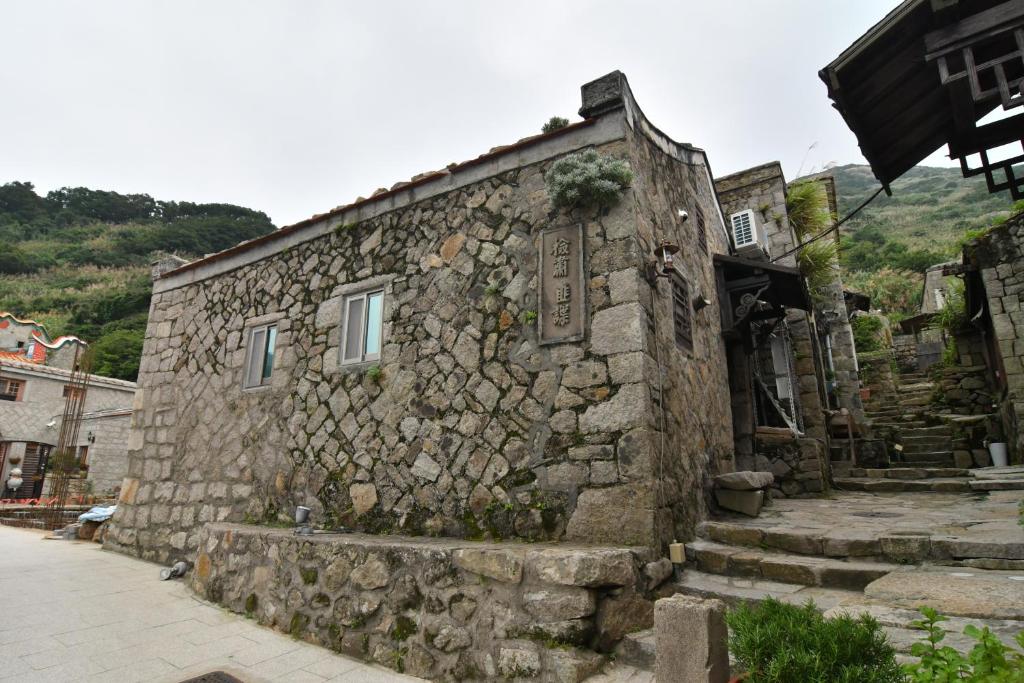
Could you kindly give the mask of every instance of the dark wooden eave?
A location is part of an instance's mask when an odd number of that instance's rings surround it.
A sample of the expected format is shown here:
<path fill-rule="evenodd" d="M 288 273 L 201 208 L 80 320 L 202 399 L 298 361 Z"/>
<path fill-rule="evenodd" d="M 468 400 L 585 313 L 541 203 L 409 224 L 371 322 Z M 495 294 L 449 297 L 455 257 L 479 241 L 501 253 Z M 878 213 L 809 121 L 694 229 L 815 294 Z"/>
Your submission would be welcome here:
<path fill-rule="evenodd" d="M 961 20 L 1006 3 L 1006 0 L 905 0 L 819 73 L 836 108 L 857 137 L 861 149 L 876 177 L 887 190 L 893 181 L 946 143 L 957 146 L 957 116 L 962 116 L 950 103 L 950 94 L 942 83 L 936 64 L 926 60 L 928 35 Z M 986 105 L 985 109 L 971 113 L 975 121 L 995 108 Z"/>

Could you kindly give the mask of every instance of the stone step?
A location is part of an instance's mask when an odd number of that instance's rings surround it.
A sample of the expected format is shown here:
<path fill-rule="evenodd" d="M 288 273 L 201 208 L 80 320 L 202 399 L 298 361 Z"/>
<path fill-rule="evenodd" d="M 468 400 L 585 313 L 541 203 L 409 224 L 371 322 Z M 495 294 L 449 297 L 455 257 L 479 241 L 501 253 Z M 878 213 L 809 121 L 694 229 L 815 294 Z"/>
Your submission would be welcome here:
<path fill-rule="evenodd" d="M 791 604 L 802 605 L 810 599 L 823 611 L 847 602 L 854 602 L 862 600 L 862 593 L 858 591 L 812 587 L 790 583 L 747 578 L 740 578 L 710 573 L 687 567 L 682 573 L 679 581 L 668 586 L 667 594 L 678 593 L 706 599 L 720 599 L 730 607 L 735 607 L 745 603 L 759 603 L 770 598 Z"/>
<path fill-rule="evenodd" d="M 908 463 L 949 463 L 949 466 L 953 466 L 954 460 L 952 451 L 910 451 L 904 450 L 902 454 L 902 459 Z"/>
<path fill-rule="evenodd" d="M 927 423 L 922 420 L 915 420 L 903 422 L 893 422 L 886 419 L 881 421 L 873 420 L 872 422 L 873 426 L 880 429 L 901 429 L 911 430 L 915 429 L 928 428 Z"/>
<path fill-rule="evenodd" d="M 972 481 L 966 478 L 940 478 L 903 480 L 897 479 L 862 477 L 836 477 L 833 482 L 836 489 L 848 491 L 881 492 L 947 493 L 968 493 L 972 491 Z"/>
<path fill-rule="evenodd" d="M 892 467 L 888 468 L 851 468 L 848 476 L 857 478 L 894 479 L 904 480 L 938 478 L 964 478 L 972 476 L 970 470 L 962 468 L 919 468 Z"/>
<path fill-rule="evenodd" d="M 844 560 L 726 545 L 712 541 L 698 541 L 686 544 L 687 560 L 696 564 L 697 568 L 702 571 L 737 577 L 761 579 L 811 586 L 860 590 L 869 583 L 893 571 L 899 570 L 901 566 L 879 562 Z"/>
<path fill-rule="evenodd" d="M 931 404 L 931 395 L 923 395 L 919 396 L 913 395 L 915 396 L 901 397 L 899 401 L 899 406 L 916 407 L 921 407 Z"/>
<path fill-rule="evenodd" d="M 948 441 L 943 443 L 921 442 L 899 442 L 903 447 L 903 454 L 909 454 L 946 453 L 952 453 L 956 448 Z"/>
<path fill-rule="evenodd" d="M 1024 490 L 1024 478 L 1007 478 L 1005 479 L 975 479 L 970 481 L 970 489 L 974 491 L 989 491 L 1012 490 Z"/>
<path fill-rule="evenodd" d="M 905 438 L 922 437 L 952 437 L 953 431 L 951 427 L 947 425 L 912 427 L 905 426 L 906 424 L 900 424 L 901 435 Z"/>
<path fill-rule="evenodd" d="M 655 666 L 656 649 L 654 629 L 647 629 L 642 631 L 626 634 L 615 648 L 615 660 L 617 664 L 621 664 L 638 669 L 653 670 Z"/>

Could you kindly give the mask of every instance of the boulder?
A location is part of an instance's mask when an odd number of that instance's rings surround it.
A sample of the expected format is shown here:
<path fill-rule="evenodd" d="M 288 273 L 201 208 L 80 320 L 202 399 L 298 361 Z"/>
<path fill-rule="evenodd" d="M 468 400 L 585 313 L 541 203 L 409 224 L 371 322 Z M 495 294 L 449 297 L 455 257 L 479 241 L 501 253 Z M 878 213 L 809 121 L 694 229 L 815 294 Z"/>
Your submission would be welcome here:
<path fill-rule="evenodd" d="M 770 487 L 774 481 L 774 476 L 772 472 L 747 471 L 740 471 L 719 475 L 713 478 L 716 488 L 741 491 L 750 491 L 762 489 Z"/>

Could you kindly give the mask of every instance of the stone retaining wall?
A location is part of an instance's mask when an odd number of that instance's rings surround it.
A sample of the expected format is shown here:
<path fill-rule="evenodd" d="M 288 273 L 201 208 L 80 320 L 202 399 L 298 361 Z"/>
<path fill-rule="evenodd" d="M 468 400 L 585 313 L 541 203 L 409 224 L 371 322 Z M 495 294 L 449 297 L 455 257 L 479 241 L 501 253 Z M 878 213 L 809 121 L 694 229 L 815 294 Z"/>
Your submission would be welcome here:
<path fill-rule="evenodd" d="M 759 431 L 755 439 L 756 448 L 756 462 L 755 466 L 758 471 L 771 471 L 774 476 L 774 482 L 771 489 L 773 497 L 785 498 L 790 497 L 799 498 L 818 497 L 828 489 L 830 466 L 827 452 L 823 442 L 813 438 L 796 438 L 788 434 L 768 434 Z"/>
<path fill-rule="evenodd" d="M 202 531 L 199 553 L 188 581 L 200 596 L 310 642 L 431 680 L 537 679 L 574 683 L 593 673 L 605 660 L 598 652 L 608 652 L 626 632 L 651 627 L 653 616 L 652 590 L 672 574 L 667 559 L 652 563 L 646 550 L 555 545 L 502 544 L 401 537 L 378 537 L 359 534 L 296 536 L 291 530 L 211 523 Z"/>

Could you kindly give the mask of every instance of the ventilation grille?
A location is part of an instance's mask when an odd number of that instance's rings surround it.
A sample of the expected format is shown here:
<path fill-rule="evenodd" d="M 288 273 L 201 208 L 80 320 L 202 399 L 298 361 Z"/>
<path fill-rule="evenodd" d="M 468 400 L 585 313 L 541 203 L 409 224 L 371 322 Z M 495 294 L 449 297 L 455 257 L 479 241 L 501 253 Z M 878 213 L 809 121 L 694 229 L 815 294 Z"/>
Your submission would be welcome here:
<path fill-rule="evenodd" d="M 736 248 L 755 243 L 755 232 L 753 212 L 749 210 L 739 213 L 733 214 L 731 218 L 734 241 Z"/>

